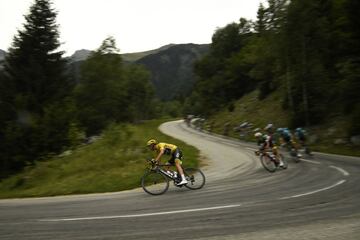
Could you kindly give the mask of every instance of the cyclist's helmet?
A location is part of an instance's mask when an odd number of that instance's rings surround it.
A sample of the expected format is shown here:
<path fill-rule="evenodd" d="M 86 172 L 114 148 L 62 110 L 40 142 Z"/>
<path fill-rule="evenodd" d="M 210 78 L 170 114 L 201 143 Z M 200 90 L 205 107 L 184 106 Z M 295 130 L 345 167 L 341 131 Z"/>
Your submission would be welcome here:
<path fill-rule="evenodd" d="M 151 139 L 147 142 L 147 146 L 150 146 L 154 144 L 157 144 L 157 141 L 155 139 Z"/>
<path fill-rule="evenodd" d="M 284 129 L 282 128 L 277 128 L 276 132 L 277 130 L 277 133 L 282 133 Z"/>
<path fill-rule="evenodd" d="M 270 123 L 263 129 L 268 132 L 271 131 L 272 131 L 273 127 L 273 124 Z"/>
<path fill-rule="evenodd" d="M 257 138 L 258 138 L 262 136 L 262 133 L 258 132 L 253 135 Z"/>
<path fill-rule="evenodd" d="M 304 130 L 301 128 L 296 128 L 296 130 L 294 131 L 298 132 L 302 132 Z"/>
<path fill-rule="evenodd" d="M 291 136 L 291 133 L 289 129 L 288 128 L 284 128 L 282 134 L 285 136 Z"/>

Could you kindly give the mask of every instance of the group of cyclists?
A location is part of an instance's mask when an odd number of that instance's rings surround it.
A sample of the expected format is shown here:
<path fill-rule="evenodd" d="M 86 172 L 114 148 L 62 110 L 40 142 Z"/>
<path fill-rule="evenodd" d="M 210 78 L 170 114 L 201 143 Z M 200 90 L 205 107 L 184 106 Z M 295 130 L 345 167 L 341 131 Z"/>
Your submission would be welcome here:
<path fill-rule="evenodd" d="M 278 166 L 281 167 L 284 165 L 279 156 L 279 151 L 278 146 L 284 147 L 295 157 L 299 159 L 302 155 L 298 152 L 300 148 L 304 148 L 307 154 L 311 154 L 308 149 L 306 145 L 306 131 L 302 128 L 296 128 L 294 134 L 287 128 L 279 128 L 275 129 L 273 124 L 268 124 L 264 129 L 265 133 L 257 132 L 254 135 L 257 140 L 258 147 L 260 145 L 259 151 L 263 152 L 270 151 L 275 155 L 275 161 Z"/>

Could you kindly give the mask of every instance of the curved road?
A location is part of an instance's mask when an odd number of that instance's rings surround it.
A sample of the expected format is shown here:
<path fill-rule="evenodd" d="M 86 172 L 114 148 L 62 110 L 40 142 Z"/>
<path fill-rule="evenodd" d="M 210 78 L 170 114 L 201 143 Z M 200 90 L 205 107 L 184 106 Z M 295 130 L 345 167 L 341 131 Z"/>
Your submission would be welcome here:
<path fill-rule="evenodd" d="M 265 171 L 253 153 L 254 145 L 202 133 L 186 127 L 181 121 L 165 123 L 159 128 L 166 133 L 180 139 L 200 149 L 206 161 L 202 167 L 207 177 L 207 182 L 204 188 L 196 191 L 171 187 L 165 195 L 153 197 L 138 189 L 118 193 L 96 194 L 47 198 L 0 200 L 0 239 L 162 239 L 314 239 L 360 239 L 360 158 L 317 153 L 313 159 L 305 159 L 297 164 L 290 162 L 288 169 L 270 173 Z"/>

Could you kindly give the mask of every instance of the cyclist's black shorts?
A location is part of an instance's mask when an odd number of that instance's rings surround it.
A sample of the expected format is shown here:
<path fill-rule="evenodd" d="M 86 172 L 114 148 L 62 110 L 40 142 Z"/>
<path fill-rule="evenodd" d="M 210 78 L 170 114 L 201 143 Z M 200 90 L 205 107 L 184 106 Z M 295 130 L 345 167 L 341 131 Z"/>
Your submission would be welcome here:
<path fill-rule="evenodd" d="M 183 155 L 181 150 L 180 150 L 178 147 L 172 155 L 171 158 L 168 162 L 169 163 L 172 165 L 175 165 L 175 159 L 179 159 L 181 160 Z"/>

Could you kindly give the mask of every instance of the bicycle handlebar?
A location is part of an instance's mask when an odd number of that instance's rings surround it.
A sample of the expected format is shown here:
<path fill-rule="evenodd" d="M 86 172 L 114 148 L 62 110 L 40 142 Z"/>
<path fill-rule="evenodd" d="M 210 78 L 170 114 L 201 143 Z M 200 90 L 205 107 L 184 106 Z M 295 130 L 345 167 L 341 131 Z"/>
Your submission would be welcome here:
<path fill-rule="evenodd" d="M 156 159 L 152 159 L 148 158 L 147 161 L 150 165 L 151 163 L 152 168 L 161 167 L 169 167 L 174 166 L 176 165 L 170 164 L 158 164 L 160 163 L 154 160 Z"/>

